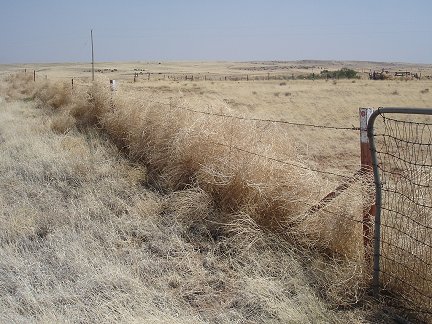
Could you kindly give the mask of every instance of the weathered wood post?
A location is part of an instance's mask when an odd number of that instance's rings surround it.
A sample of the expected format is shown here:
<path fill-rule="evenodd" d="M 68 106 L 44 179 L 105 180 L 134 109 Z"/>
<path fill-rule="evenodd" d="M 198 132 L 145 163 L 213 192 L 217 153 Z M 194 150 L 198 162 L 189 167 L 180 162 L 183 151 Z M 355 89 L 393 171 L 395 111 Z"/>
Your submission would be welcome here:
<path fill-rule="evenodd" d="M 34 83 L 36 80 L 36 72 L 34 69 L 33 75 Z"/>

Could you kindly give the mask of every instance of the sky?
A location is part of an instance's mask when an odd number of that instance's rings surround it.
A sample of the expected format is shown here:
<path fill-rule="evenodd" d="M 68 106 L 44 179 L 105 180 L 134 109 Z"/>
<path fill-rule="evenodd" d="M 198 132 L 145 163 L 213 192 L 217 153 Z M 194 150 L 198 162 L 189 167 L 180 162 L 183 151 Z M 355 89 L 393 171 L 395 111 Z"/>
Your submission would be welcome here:
<path fill-rule="evenodd" d="M 283 60 L 288 61 L 305 59 L 379 61 L 393 62 L 432 63 L 432 1 L 427 0 L 271 0 L 61 0 L 0 0 L 0 64 L 22 63 L 89 62 L 91 58 L 90 30 L 93 30 L 95 61 L 228 61 Z"/>

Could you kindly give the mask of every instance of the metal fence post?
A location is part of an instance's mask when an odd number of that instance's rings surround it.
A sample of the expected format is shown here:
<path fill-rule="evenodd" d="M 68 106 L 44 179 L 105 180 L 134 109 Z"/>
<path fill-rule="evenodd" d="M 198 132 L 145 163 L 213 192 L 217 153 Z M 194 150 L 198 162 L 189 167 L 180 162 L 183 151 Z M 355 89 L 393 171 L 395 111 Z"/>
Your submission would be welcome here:
<path fill-rule="evenodd" d="M 367 125 L 367 135 L 369 140 L 372 159 L 372 163 L 374 176 L 375 188 L 376 195 L 375 202 L 376 207 L 375 216 L 374 239 L 373 274 L 373 281 L 372 285 L 373 289 L 373 296 L 378 299 L 380 290 L 379 287 L 380 256 L 381 223 L 381 209 L 382 201 L 381 184 L 380 177 L 378 169 L 378 163 L 374 138 L 374 122 L 376 118 L 380 113 L 380 110 L 378 109 L 370 116 L 369 121 Z"/>
<path fill-rule="evenodd" d="M 365 174 L 372 171 L 372 160 L 367 130 L 368 124 L 369 119 L 373 112 L 373 108 L 359 108 L 360 122 L 360 141 L 361 163 L 361 172 Z M 371 233 L 372 225 L 373 223 L 371 218 L 375 216 L 376 208 L 374 203 L 369 207 L 364 208 L 363 213 L 363 235 L 365 254 L 365 259 L 369 263 L 371 255 L 372 240 Z"/>

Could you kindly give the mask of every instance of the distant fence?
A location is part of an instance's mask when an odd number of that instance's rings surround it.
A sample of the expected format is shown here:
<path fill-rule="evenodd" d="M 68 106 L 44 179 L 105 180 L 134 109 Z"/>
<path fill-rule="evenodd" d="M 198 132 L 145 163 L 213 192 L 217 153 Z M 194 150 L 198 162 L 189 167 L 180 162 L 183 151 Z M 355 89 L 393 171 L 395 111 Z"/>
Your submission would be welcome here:
<path fill-rule="evenodd" d="M 391 306 L 403 310 L 406 314 L 415 316 L 419 321 L 432 322 L 432 153 L 432 109 L 388 108 L 380 108 L 371 115 L 368 127 L 368 135 L 370 139 L 375 179 L 377 208 L 375 220 L 374 283 L 375 296 L 385 296 Z"/>
<path fill-rule="evenodd" d="M 142 80 L 147 81 L 153 80 L 154 81 L 162 80 L 183 81 L 255 81 L 274 80 L 278 81 L 299 79 L 307 78 L 306 77 L 293 74 L 294 73 L 262 73 L 258 74 L 254 73 L 248 74 L 227 74 L 205 73 L 180 73 L 146 72 L 140 71 L 133 74 L 134 81 Z"/>

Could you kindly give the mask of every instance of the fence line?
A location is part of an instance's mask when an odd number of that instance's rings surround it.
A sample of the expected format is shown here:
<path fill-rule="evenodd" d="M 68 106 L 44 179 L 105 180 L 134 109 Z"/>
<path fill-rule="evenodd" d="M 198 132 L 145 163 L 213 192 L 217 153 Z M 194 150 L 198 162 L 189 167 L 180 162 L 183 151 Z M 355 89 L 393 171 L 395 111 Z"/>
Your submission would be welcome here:
<path fill-rule="evenodd" d="M 162 105 L 170 106 L 170 108 L 173 108 L 187 111 L 199 114 L 207 115 L 226 118 L 230 118 L 239 120 L 252 121 L 271 123 L 278 124 L 285 124 L 293 126 L 308 127 L 315 128 L 336 130 L 353 131 L 360 131 L 361 129 L 360 127 L 356 127 L 352 126 L 351 127 L 319 125 L 315 124 L 295 122 L 283 120 L 265 119 L 232 115 L 222 113 L 218 113 L 193 109 L 188 107 L 184 107 L 176 105 L 172 105 L 171 103 L 166 103 L 155 101 L 151 102 L 156 103 Z"/>
<path fill-rule="evenodd" d="M 313 214 L 324 208 L 332 201 L 352 186 L 356 182 L 363 178 L 368 174 L 372 174 L 372 170 L 371 165 L 363 165 L 364 161 L 359 161 L 359 170 L 353 175 L 349 175 L 328 171 L 322 170 L 267 156 L 235 146 L 212 141 L 209 141 L 209 143 L 222 146 L 265 159 L 309 171 L 338 177 L 344 181 L 331 192 L 324 196 L 316 205 L 309 205 L 308 214 Z M 155 101 L 151 101 L 171 108 L 178 109 L 204 115 L 243 120 L 286 124 L 296 126 L 301 126 L 335 130 L 354 131 L 362 131 L 366 133 L 367 129 L 358 127 L 346 127 L 330 126 L 310 124 L 298 123 L 278 120 L 251 118 L 220 113 L 214 113 L 206 111 L 202 111 L 176 105 Z M 375 211 L 368 207 L 363 212 L 363 220 L 359 221 L 352 219 L 351 220 L 363 224 L 363 231 L 365 251 L 369 256 L 371 250 L 370 231 L 373 225 L 371 217 Z"/>
<path fill-rule="evenodd" d="M 339 177 L 343 179 L 350 180 L 351 176 L 341 174 L 333 172 L 316 169 L 301 165 L 295 163 L 282 160 L 267 156 L 241 148 L 231 145 L 216 142 L 210 141 L 208 141 L 209 143 L 217 145 L 222 146 L 242 152 L 255 156 L 286 165 L 292 166 L 305 170 L 319 173 L 329 175 L 335 176 Z"/>
<path fill-rule="evenodd" d="M 280 120 L 263 119 L 255 118 L 251 118 L 239 116 L 217 113 L 202 111 L 176 105 L 172 105 L 171 103 L 166 103 L 155 101 L 151 102 L 167 106 L 171 108 L 183 110 L 188 111 L 194 113 L 212 116 L 236 119 L 240 120 L 253 121 L 273 123 L 277 123 L 286 124 L 294 126 L 301 126 L 325 129 L 338 130 L 360 131 L 362 129 L 359 127 L 346 127 L 330 126 L 311 124 L 299 123 Z M 326 171 L 299 165 L 294 163 L 285 161 L 271 157 L 266 156 L 237 147 L 225 144 L 214 142 L 210 143 L 223 146 L 240 151 L 276 162 L 283 164 L 292 166 L 306 170 L 328 175 L 339 177 L 343 179 L 350 180 L 352 177 L 352 175 L 341 174 L 336 172 Z M 358 173 L 367 173 L 369 168 L 365 167 L 363 171 L 359 171 Z"/>
<path fill-rule="evenodd" d="M 253 118 L 244 117 L 240 116 L 230 115 L 219 113 L 215 113 L 203 111 L 196 110 L 185 107 L 177 106 L 174 108 L 185 110 L 196 113 L 215 116 L 222 117 L 231 118 L 240 120 L 255 121 L 263 122 L 274 123 L 286 124 L 296 126 L 301 126 L 317 128 L 325 129 L 340 130 L 349 130 L 358 131 L 361 129 L 358 127 L 347 127 L 331 126 L 311 124 L 295 122 L 280 120 L 265 119 Z"/>
<path fill-rule="evenodd" d="M 396 191 L 406 189 L 400 180 L 406 180 L 412 186 L 429 189 L 429 196 L 425 199 L 432 199 L 430 195 L 430 186 L 432 170 L 432 163 L 421 162 L 412 162 L 411 158 L 424 159 L 430 158 L 430 153 L 432 134 L 431 127 L 432 123 L 428 123 L 404 121 L 386 117 L 385 114 L 394 112 L 398 109 L 391 108 L 388 110 L 379 108 L 374 114 L 368 127 L 368 136 L 373 144 L 376 138 L 381 137 L 385 149 L 380 151 L 374 143 L 371 151 L 375 154 L 373 163 L 377 196 L 377 205 L 380 207 L 375 218 L 375 244 L 374 267 L 375 273 L 383 275 L 384 284 L 389 285 L 401 294 L 402 302 L 407 304 L 394 306 L 407 310 L 415 310 L 416 314 L 432 316 L 432 297 L 429 276 L 421 274 L 425 267 L 428 272 L 430 264 L 428 260 L 432 259 L 431 244 L 409 232 L 404 232 L 403 227 L 416 231 L 419 225 L 422 229 L 420 234 L 427 238 L 432 236 L 430 232 L 431 228 L 426 223 L 431 214 L 431 205 L 421 202 L 417 196 L 407 199 L 398 199 L 386 197 L 396 193 L 408 197 L 404 192 Z M 252 118 L 198 110 L 174 105 L 174 108 L 205 115 L 242 120 L 283 124 L 324 129 L 351 131 L 364 131 L 363 127 L 346 127 L 319 125 L 278 120 Z M 232 145 L 208 141 L 211 143 L 279 163 L 322 174 L 336 176 L 347 182 L 339 187 L 342 191 L 347 184 L 357 181 L 355 177 L 333 172 L 316 169 L 254 152 Z M 398 170 L 402 164 L 410 171 L 414 168 L 421 168 L 429 177 L 424 185 L 421 180 L 416 182 L 412 173 L 402 174 Z M 378 135 L 373 134 L 373 127 L 374 119 L 380 115 L 387 131 Z M 326 196 L 318 205 L 309 206 L 312 212 L 325 208 L 328 201 Z M 405 235 L 404 239 L 408 241 L 407 247 L 393 243 L 400 238 L 395 236 L 395 232 Z M 381 211 L 386 212 L 394 218 L 394 224 L 381 219 Z M 425 213 L 425 221 L 406 216 L 414 212 L 419 213 Z M 397 255 L 385 254 L 396 250 L 406 252 L 403 256 Z M 388 123 L 402 124 L 402 131 L 392 126 Z M 423 281 L 420 287 L 412 283 L 413 276 L 415 280 Z M 426 258 L 419 256 L 423 248 L 426 252 Z M 364 225 L 366 222 L 348 218 L 353 221 Z M 384 261 L 384 267 L 380 267 L 379 261 L 381 257 Z M 424 130 L 429 131 L 429 136 L 423 138 Z M 398 154 L 402 149 L 406 149 L 405 155 Z M 379 176 L 379 172 L 385 175 L 382 182 Z M 429 150 L 424 157 L 423 146 Z M 406 113 L 407 109 L 403 108 L 398 111 Z M 383 205 L 382 193 L 384 193 L 384 201 L 387 205 Z M 169 106 L 172 108 L 172 104 L 158 103 Z M 420 210 L 413 208 L 412 204 L 420 208 Z M 420 243 L 421 247 L 417 249 L 416 243 Z M 386 168 L 393 163 L 394 168 Z M 397 208 L 387 207 L 395 204 Z M 379 287 L 380 281 L 376 282 L 376 277 L 375 282 Z M 405 147 L 396 143 L 404 143 Z M 409 149 L 408 144 L 415 147 Z M 396 267 L 395 272 L 390 266 Z M 411 277 L 406 278 L 407 272 Z M 324 212 L 333 213 L 325 209 Z M 414 145 L 420 146 L 417 150 Z M 412 194 L 411 188 L 407 191 Z M 428 113 L 432 114 L 432 108 Z M 396 280 L 396 286 L 392 286 Z M 420 299 L 415 295 L 421 295 Z"/>

